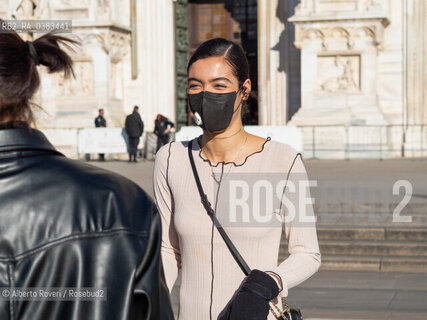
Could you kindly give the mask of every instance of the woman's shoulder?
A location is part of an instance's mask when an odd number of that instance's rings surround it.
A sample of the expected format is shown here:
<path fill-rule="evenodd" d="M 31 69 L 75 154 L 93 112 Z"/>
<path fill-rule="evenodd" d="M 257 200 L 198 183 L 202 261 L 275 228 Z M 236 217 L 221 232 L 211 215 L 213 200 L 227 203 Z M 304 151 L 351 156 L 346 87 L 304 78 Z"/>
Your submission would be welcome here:
<path fill-rule="evenodd" d="M 161 162 L 174 161 L 178 161 L 183 160 L 185 156 L 186 158 L 188 153 L 187 149 L 191 140 L 193 144 L 193 150 L 195 145 L 197 145 L 197 138 L 190 140 L 182 141 L 176 141 L 170 142 L 164 145 L 160 148 L 156 154 L 155 159 L 155 163 Z"/>
<path fill-rule="evenodd" d="M 285 171 L 289 169 L 292 165 L 295 162 L 299 159 L 302 160 L 302 156 L 301 153 L 289 144 L 281 142 L 274 140 L 270 140 L 268 143 L 268 147 L 266 151 L 265 160 L 269 160 L 271 169 L 276 169 L 281 171 L 285 170 Z"/>
<path fill-rule="evenodd" d="M 292 158 L 292 159 L 300 152 L 298 151 L 293 147 L 289 144 L 277 141 L 270 138 L 267 139 L 270 139 L 269 144 L 269 150 L 270 154 L 275 154 L 283 159 L 284 158 Z"/>

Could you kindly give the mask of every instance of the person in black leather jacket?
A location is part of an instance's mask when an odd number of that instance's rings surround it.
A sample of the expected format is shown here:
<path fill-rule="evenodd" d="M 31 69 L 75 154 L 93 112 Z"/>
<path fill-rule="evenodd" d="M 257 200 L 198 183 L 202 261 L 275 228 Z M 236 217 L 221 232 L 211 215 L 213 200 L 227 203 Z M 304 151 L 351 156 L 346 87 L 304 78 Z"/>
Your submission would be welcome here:
<path fill-rule="evenodd" d="M 74 43 L 68 39 L 50 34 L 45 35 L 32 42 L 24 42 L 16 33 L 0 34 L 0 319 L 60 320 L 173 319 L 168 292 L 165 286 L 160 257 L 160 221 L 154 204 L 144 191 L 132 182 L 116 174 L 73 160 L 68 159 L 55 149 L 41 132 L 31 128 L 33 116 L 28 102 L 39 86 L 38 65 L 46 66 L 49 72 L 64 71 L 66 76 L 72 74 L 72 60 L 58 45 Z M 40 288 L 89 288 L 102 290 L 99 298 L 89 301 L 72 298 L 65 301 L 60 299 L 33 301 L 29 299 L 13 299 L 11 293 L 24 288 L 36 290 Z"/>

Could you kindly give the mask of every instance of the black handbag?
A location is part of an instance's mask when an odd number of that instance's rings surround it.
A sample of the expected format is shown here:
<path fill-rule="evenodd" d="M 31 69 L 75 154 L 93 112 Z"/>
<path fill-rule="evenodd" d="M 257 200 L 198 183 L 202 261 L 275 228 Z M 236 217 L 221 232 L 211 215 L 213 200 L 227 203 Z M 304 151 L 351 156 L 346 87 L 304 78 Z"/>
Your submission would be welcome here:
<path fill-rule="evenodd" d="M 203 190 L 197 170 L 195 165 L 194 160 L 192 153 L 192 139 L 188 145 L 188 154 L 193 173 L 198 190 L 200 195 L 201 201 L 209 216 L 212 220 L 214 224 L 224 241 L 227 247 L 230 251 L 233 257 L 243 272 L 247 276 L 251 270 L 230 239 L 220 223 L 217 219 L 214 211 L 206 195 Z M 286 301 L 284 297 L 281 298 L 284 310 L 280 310 L 279 306 L 271 300 L 270 303 L 270 308 L 273 314 L 277 319 L 288 320 L 303 320 L 303 318 L 300 309 L 293 309 L 289 308 Z"/>

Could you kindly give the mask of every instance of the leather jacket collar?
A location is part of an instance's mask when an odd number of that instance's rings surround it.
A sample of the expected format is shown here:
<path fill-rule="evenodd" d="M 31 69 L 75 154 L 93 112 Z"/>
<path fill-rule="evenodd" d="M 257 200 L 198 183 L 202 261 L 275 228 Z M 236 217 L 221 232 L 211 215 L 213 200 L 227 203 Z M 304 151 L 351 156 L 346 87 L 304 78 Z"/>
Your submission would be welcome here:
<path fill-rule="evenodd" d="M 29 128 L 15 128 L 13 129 L 4 129 L 0 130 L 0 153 L 8 152 L 28 150 L 39 151 L 44 151 L 51 152 L 56 154 L 63 155 L 56 150 L 41 131 L 35 129 Z"/>

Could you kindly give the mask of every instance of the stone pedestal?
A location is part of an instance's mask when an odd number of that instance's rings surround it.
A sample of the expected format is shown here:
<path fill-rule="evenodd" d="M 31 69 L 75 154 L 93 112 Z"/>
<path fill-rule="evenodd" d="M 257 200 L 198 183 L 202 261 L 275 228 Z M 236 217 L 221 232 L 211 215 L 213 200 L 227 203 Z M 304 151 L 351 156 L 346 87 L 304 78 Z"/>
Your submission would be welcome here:
<path fill-rule="evenodd" d="M 384 30 L 389 23 L 387 16 L 388 9 L 385 1 L 350 0 L 346 1 L 334 0 L 302 0 L 297 8 L 294 16 L 289 19 L 296 25 L 296 35 L 295 44 L 301 51 L 301 108 L 292 118 L 289 124 L 297 125 L 340 124 L 383 124 L 387 122 L 379 104 L 378 95 L 378 62 L 377 58 L 383 41 Z"/>

